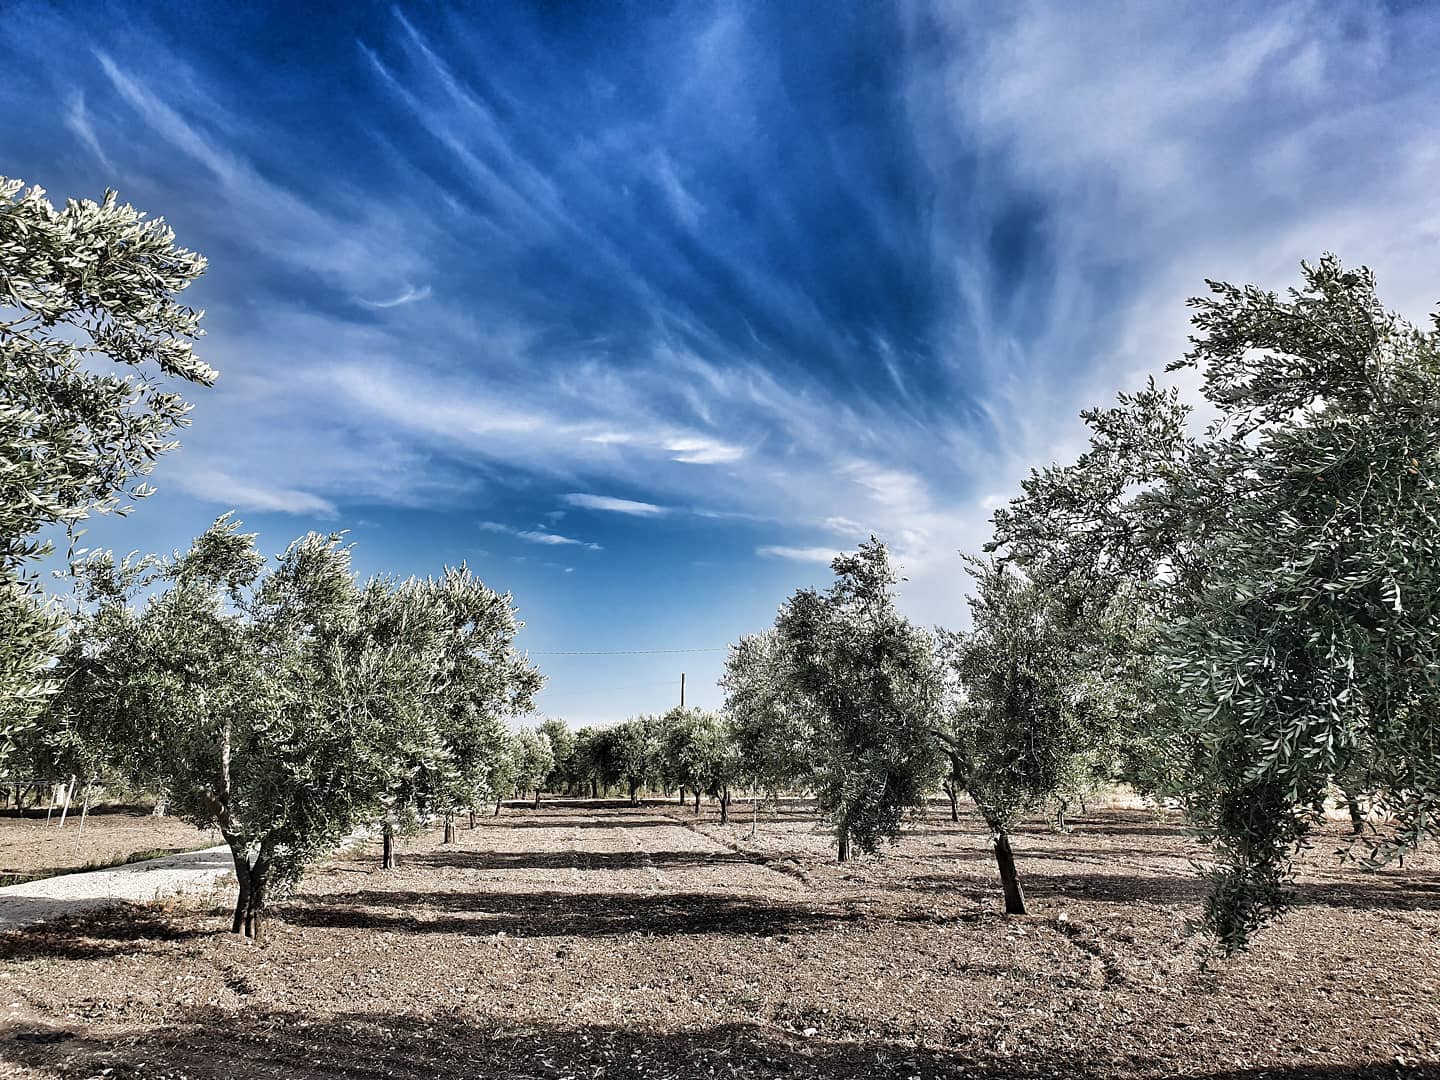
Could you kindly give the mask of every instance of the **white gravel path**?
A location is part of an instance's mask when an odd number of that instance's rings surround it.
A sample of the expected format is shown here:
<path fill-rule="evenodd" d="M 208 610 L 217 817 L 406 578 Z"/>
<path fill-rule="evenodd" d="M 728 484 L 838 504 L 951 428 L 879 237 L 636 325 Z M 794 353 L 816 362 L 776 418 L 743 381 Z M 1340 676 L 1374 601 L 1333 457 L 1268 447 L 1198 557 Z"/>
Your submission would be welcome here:
<path fill-rule="evenodd" d="M 0 933 L 68 914 L 109 906 L 122 901 L 147 902 L 184 892 L 207 890 L 217 881 L 233 872 L 233 864 L 228 846 L 218 846 L 107 869 L 58 876 L 0 888 Z"/>

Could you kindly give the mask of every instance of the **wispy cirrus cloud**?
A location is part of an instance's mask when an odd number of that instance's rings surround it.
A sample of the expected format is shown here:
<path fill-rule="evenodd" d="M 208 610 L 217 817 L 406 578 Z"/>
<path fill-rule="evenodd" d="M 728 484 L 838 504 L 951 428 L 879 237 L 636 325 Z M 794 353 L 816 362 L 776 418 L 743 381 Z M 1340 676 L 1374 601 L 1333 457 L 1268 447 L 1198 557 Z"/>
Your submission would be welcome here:
<path fill-rule="evenodd" d="M 197 498 L 210 503 L 245 510 L 282 513 L 330 518 L 336 516 L 337 508 L 332 501 L 307 492 L 281 486 L 270 486 L 260 483 L 236 478 L 223 472 L 208 469 L 192 470 L 186 469 L 174 478 L 181 488 Z"/>
<path fill-rule="evenodd" d="M 182 458 L 163 462 L 156 477 L 209 500 L 320 515 L 354 506 L 450 510 L 523 501 L 526 521 L 560 522 L 564 508 L 606 513 L 606 548 L 653 542 L 657 518 L 708 564 L 742 551 L 753 569 L 809 574 L 873 532 L 891 541 L 907 570 L 906 604 L 924 622 L 958 619 L 966 584 L 954 555 L 987 539 L 990 515 L 1032 466 L 1073 456 L 1085 434 L 1075 414 L 1172 360 L 1184 347 L 1187 296 L 1209 276 L 1285 285 L 1301 259 L 1328 249 L 1375 266 L 1385 293 L 1413 315 L 1431 303 L 1440 220 L 1436 17 L 1422 7 L 1219 3 L 1175 12 L 1138 5 L 966 7 L 926 4 L 839 10 L 822 26 L 787 4 L 614 10 L 613 48 L 595 52 L 593 28 L 496 9 L 482 26 L 462 10 L 360 11 L 353 34 L 323 34 L 294 92 L 256 109 L 254 89 L 204 50 L 173 51 L 184 36 L 99 25 L 43 79 L 29 78 L 55 30 L 0 42 L 21 106 L 0 119 L 0 133 L 42 116 L 42 139 L 142 190 L 213 263 L 197 291 L 212 314 L 207 348 L 223 379 L 199 399 Z M 588 541 L 497 522 L 495 531 L 527 544 L 580 547 Z M 335 117 L 328 88 L 344 84 L 357 107 Z"/>
<path fill-rule="evenodd" d="M 646 502 L 610 496 L 582 493 L 570 493 L 563 496 L 563 501 L 572 507 L 643 517 L 659 516 L 670 512 L 670 508 Z"/>
<path fill-rule="evenodd" d="M 779 545 L 764 545 L 756 548 L 756 554 L 762 557 L 828 565 L 841 553 L 838 549 L 822 547 L 799 547 Z"/>
<path fill-rule="evenodd" d="M 508 535 L 528 543 L 546 546 L 576 546 L 595 551 L 603 550 L 600 544 L 577 539 L 548 531 L 526 530 L 498 522 L 490 521 L 481 521 L 478 527 L 483 531 Z"/>
<path fill-rule="evenodd" d="M 372 300 L 361 297 L 356 297 L 357 301 L 362 305 L 368 308 L 381 310 L 393 308 L 428 299 L 431 295 L 431 289 L 428 285 L 418 289 L 409 286 L 393 297 L 381 300 Z"/>

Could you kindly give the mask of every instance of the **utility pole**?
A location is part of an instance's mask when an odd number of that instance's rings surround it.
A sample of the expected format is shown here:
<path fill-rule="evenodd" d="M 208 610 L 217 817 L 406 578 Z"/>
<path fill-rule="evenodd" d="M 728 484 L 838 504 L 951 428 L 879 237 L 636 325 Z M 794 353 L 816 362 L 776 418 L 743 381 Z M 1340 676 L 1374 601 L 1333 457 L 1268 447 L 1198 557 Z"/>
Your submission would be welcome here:
<path fill-rule="evenodd" d="M 680 688 L 680 707 L 683 709 L 685 705 L 685 683 L 686 677 L 684 672 L 681 673 Z"/>

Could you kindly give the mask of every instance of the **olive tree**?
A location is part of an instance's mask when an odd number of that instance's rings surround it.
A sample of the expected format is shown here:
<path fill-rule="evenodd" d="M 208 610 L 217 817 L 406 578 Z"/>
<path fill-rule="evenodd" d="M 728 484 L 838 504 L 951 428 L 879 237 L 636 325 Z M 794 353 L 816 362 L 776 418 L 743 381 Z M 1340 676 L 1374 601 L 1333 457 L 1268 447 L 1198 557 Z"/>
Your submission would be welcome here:
<path fill-rule="evenodd" d="M 550 771 L 543 783 L 547 790 L 572 794 L 576 789 L 579 782 L 577 771 L 576 736 L 563 719 L 550 717 L 543 720 L 538 729 L 548 738 L 553 760 Z"/>
<path fill-rule="evenodd" d="M 158 456 L 174 447 L 173 433 L 187 423 L 188 404 L 171 388 L 175 381 L 211 385 L 217 373 L 192 354 L 192 341 L 200 335 L 200 313 L 182 306 L 175 298 L 204 271 L 205 259 L 176 245 L 174 234 L 161 219 L 150 220 L 107 190 L 101 202 L 71 200 L 57 210 L 40 189 L 0 176 L 0 458 L 0 763 L 55 687 L 47 672 L 60 644 L 61 619 L 46 605 L 28 564 L 47 550 L 37 535 L 51 525 L 71 528 L 91 513 L 124 513 L 151 490 L 143 481 Z M 124 366 L 123 374 L 102 365 L 105 359 Z"/>
<path fill-rule="evenodd" d="M 792 675 L 783 643 L 773 629 L 743 637 L 731 646 L 721 683 L 725 693 L 724 710 L 740 760 L 739 768 L 748 783 L 757 787 L 773 800 L 782 791 L 812 788 L 817 758 L 815 718 Z"/>
<path fill-rule="evenodd" d="M 1026 914 L 1024 893 L 1015 866 L 1009 833 L 1021 816 L 1066 788 L 1078 771 L 1077 759 L 1094 745 L 1097 730 L 1106 727 L 1104 680 L 1098 678 L 1082 636 L 1071 632 L 1046 595 L 1017 572 L 1002 565 L 971 560 L 978 587 L 970 598 L 971 628 L 968 632 L 942 634 L 944 651 L 958 691 L 950 708 L 950 723 L 936 733 L 950 761 L 949 781 L 969 793 L 990 831 L 1008 914 Z"/>
<path fill-rule="evenodd" d="M 710 711 L 696 708 L 675 708 L 663 717 L 660 741 L 661 776 L 668 782 L 680 787 L 682 803 L 686 788 L 694 793 L 697 815 L 702 793 L 711 795 L 720 804 L 722 824 L 727 823 L 732 786 L 741 776 L 741 761 L 732 728 L 722 717 Z"/>
<path fill-rule="evenodd" d="M 395 822 L 410 826 L 439 813 L 445 820 L 445 842 L 454 842 L 454 813 L 469 809 L 473 823 L 475 809 L 510 791 L 508 718 L 529 711 L 543 679 L 512 645 L 520 626 L 510 596 L 491 591 L 464 566 L 448 569 L 438 578 L 411 579 L 397 585 L 372 580 L 365 593 L 374 597 L 371 636 L 409 640 L 410 658 L 425 666 L 414 674 L 413 693 L 402 701 L 392 787 L 386 798 L 384 866 L 393 864 L 392 832 Z"/>
<path fill-rule="evenodd" d="M 896 838 L 905 811 L 921 806 L 937 780 L 933 730 L 943 682 L 930 635 L 898 614 L 892 589 L 897 582 L 885 545 L 874 537 L 853 554 L 840 555 L 831 563 L 837 581 L 825 591 L 799 590 L 781 608 L 774 627 L 788 673 L 815 725 L 815 784 L 820 810 L 834 825 L 841 862 L 849 859 L 852 845 L 872 854 L 882 840 Z"/>
<path fill-rule="evenodd" d="M 513 736 L 514 774 L 513 779 L 514 789 L 517 794 L 534 791 L 534 806 L 538 809 L 541 799 L 542 787 L 546 778 L 554 768 L 554 753 L 549 737 L 545 732 L 536 730 L 522 730 Z"/>
<path fill-rule="evenodd" d="M 1440 614 L 1434 554 L 1440 539 L 1440 324 L 1423 331 L 1384 309 L 1368 269 L 1347 270 L 1331 256 L 1303 268 L 1304 284 L 1284 294 L 1211 281 L 1209 295 L 1193 300 L 1197 333 L 1180 367 L 1197 368 L 1211 423 L 1192 433 L 1189 411 L 1173 394 L 1154 389 L 1122 398 L 1118 408 L 1088 413 L 1092 447 L 1076 464 L 1032 475 L 1023 498 L 997 517 L 997 542 L 1049 579 L 1100 585 L 1091 595 L 1122 579 L 1142 589 L 1163 661 L 1154 681 L 1159 726 L 1169 733 L 1164 759 L 1176 765 L 1177 792 L 1218 856 L 1204 922 L 1229 949 L 1242 947 L 1256 928 L 1288 906 L 1291 857 L 1312 830 L 1333 782 L 1376 805 L 1393 826 L 1372 832 L 1366 856 L 1377 862 L 1435 832 L 1440 799 L 1440 733 L 1435 670 Z"/>
<path fill-rule="evenodd" d="M 591 798 L 599 798 L 605 789 L 616 780 L 610 770 L 607 730 L 588 725 L 576 731 L 573 758 L 573 774 L 576 784 L 582 792 L 588 789 Z"/>
<path fill-rule="evenodd" d="M 454 733 L 463 725 L 521 701 L 534 682 L 520 658 L 482 650 L 470 633 L 490 611 L 496 625 L 514 624 L 508 597 L 497 599 L 459 570 L 433 586 L 442 602 L 410 607 L 402 619 L 387 584 L 357 585 L 341 537 L 310 534 L 294 542 L 270 567 L 227 516 L 199 537 L 189 552 L 158 563 L 144 604 L 130 601 L 141 581 L 110 571 L 103 560 L 91 563 L 93 605 L 77 623 L 64 663 L 66 679 L 110 705 L 88 721 L 137 777 L 163 787 L 175 812 L 199 825 L 218 829 L 231 849 L 239 890 L 232 929 L 260 940 L 266 903 L 294 886 L 304 869 L 364 823 L 376 821 L 399 786 L 396 775 L 414 763 L 416 735 L 439 732 L 427 749 L 447 775 L 462 775 L 470 766 Z"/>
<path fill-rule="evenodd" d="M 639 792 L 658 783 L 662 775 L 663 761 L 661 746 L 662 721 L 658 716 L 648 714 L 632 718 L 603 731 L 601 740 L 602 774 L 626 788 L 631 805 L 639 805 Z"/>

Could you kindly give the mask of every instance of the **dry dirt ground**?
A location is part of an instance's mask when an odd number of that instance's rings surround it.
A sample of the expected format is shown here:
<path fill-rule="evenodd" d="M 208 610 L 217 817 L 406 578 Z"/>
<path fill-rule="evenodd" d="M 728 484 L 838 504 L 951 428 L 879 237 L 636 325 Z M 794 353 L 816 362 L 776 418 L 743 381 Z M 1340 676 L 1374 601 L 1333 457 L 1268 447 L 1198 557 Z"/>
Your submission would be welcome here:
<path fill-rule="evenodd" d="M 0 1070 L 24 1077 L 209 1078 L 525 1078 L 896 1077 L 1184 1077 L 1337 1080 L 1345 1077 L 1440 1076 L 1440 859 L 1426 853 L 1372 875 L 1338 866 L 1329 855 L 1345 837 L 1338 825 L 1305 860 L 1300 907 L 1239 960 L 1204 958 L 1184 929 L 1200 890 L 1188 866 L 1193 851 L 1177 821 L 1145 809 L 1093 809 L 1062 836 L 1038 824 L 1015 841 L 1034 914 L 1003 918 L 990 856 L 974 819 L 930 818 L 882 858 L 840 867 L 810 814 L 790 806 L 749 842 L 745 807 L 728 828 L 678 807 L 554 802 L 538 811 L 512 809 L 444 846 L 431 834 L 407 845 L 398 871 L 378 871 L 375 847 L 313 872 L 297 896 L 274 909 L 268 944 L 256 948 L 223 932 L 225 897 L 162 909 L 133 907 L 0 937 Z"/>
<path fill-rule="evenodd" d="M 205 847 L 219 842 L 218 834 L 198 829 L 175 818 L 153 816 L 148 809 L 129 807 L 92 808 L 81 830 L 79 806 L 74 807 L 62 829 L 59 825 L 60 813 L 57 809 L 47 825 L 44 810 L 28 810 L 22 815 L 12 810 L 0 813 L 0 885 L 27 878 L 122 862 L 136 855 L 155 856 Z"/>

